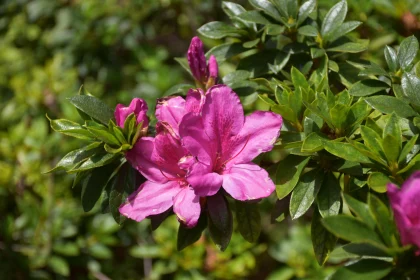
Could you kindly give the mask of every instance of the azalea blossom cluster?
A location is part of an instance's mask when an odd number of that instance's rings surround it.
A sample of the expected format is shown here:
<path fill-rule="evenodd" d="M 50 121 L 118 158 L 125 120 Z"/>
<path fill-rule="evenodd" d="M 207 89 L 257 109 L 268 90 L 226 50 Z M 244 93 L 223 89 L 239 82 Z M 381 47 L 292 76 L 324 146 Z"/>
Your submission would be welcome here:
<path fill-rule="evenodd" d="M 152 137 L 143 137 L 138 140 L 132 149 L 126 153 L 127 160 L 147 179 L 127 200 L 119 209 L 120 213 L 136 221 L 140 221 L 148 217 L 152 218 L 171 209 L 176 215 L 181 223 L 188 227 L 195 227 L 203 211 L 228 211 L 226 196 L 242 201 L 254 200 L 268 197 L 276 187 L 266 171 L 252 161 L 260 154 L 271 150 L 280 133 L 283 117 L 272 112 L 256 111 L 246 117 L 237 93 L 224 84 L 217 85 L 218 67 L 216 59 L 211 55 L 207 64 L 201 40 L 196 36 L 192 41 L 187 55 L 189 66 L 199 88 L 189 90 L 185 98 L 177 96 L 159 99 L 156 106 L 156 135 Z M 147 129 L 148 124 L 146 103 L 141 99 L 135 97 L 128 108 L 118 104 L 115 110 L 115 116 L 118 125 L 122 125 L 129 114 L 135 113 L 137 123 L 143 122 L 143 127 Z"/>

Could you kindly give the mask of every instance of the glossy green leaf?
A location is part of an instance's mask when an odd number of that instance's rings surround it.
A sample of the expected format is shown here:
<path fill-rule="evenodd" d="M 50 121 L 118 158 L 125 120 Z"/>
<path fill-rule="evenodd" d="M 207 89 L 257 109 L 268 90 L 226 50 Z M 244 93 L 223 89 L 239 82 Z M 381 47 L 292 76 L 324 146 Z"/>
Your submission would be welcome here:
<path fill-rule="evenodd" d="M 407 69 L 411 64 L 415 58 L 418 52 L 419 48 L 419 44 L 417 39 L 414 35 L 404 39 L 401 43 L 398 52 L 397 57 L 399 64 L 403 70 L 407 70 Z"/>
<path fill-rule="evenodd" d="M 302 146 L 301 151 L 304 152 L 315 152 L 324 149 L 324 144 L 328 139 L 319 133 L 313 132 L 314 133 L 310 133 L 305 139 Z"/>
<path fill-rule="evenodd" d="M 338 247 L 331 252 L 330 257 L 332 259 L 337 259 L 337 258 L 342 260 L 346 259 L 350 259 L 363 257 L 376 258 L 384 259 L 385 258 L 389 258 L 389 254 L 367 243 L 350 243 L 339 247 Z"/>
<path fill-rule="evenodd" d="M 367 156 L 366 156 L 350 144 L 341 142 L 330 141 L 326 141 L 324 144 L 324 148 L 330 153 L 336 156 L 344 159 L 350 161 L 362 163 L 369 163 L 371 162 Z"/>
<path fill-rule="evenodd" d="M 298 26 L 302 24 L 308 17 L 311 12 L 315 9 L 316 5 L 316 0 L 308 0 L 301 5 L 299 9 L 298 16 L 297 24 Z"/>
<path fill-rule="evenodd" d="M 379 111 L 386 114 L 391 114 L 394 112 L 401 117 L 406 118 L 418 115 L 409 105 L 402 101 L 394 97 L 390 96 L 374 96 L 365 98 L 365 100 L 370 106 Z"/>
<path fill-rule="evenodd" d="M 260 9 L 270 16 L 277 20 L 282 21 L 282 17 L 279 12 L 276 8 L 270 1 L 266 0 L 249 0 L 250 4 L 255 7 L 255 8 Z"/>
<path fill-rule="evenodd" d="M 110 120 L 114 118 L 114 111 L 110 108 L 102 101 L 94 96 L 82 95 L 72 97 L 68 99 L 74 106 L 88 115 L 93 118 L 101 122 L 102 124 L 107 125 Z"/>
<path fill-rule="evenodd" d="M 67 262 L 64 258 L 52 255 L 48 260 L 48 265 L 51 269 L 51 270 L 60 275 L 65 277 L 70 275 L 70 270 L 69 266 Z"/>
<path fill-rule="evenodd" d="M 226 199 L 223 195 L 216 195 L 207 198 L 208 214 L 208 228 L 210 236 L 218 248 L 222 251 L 226 249 L 231 239 L 232 234 L 233 230 L 233 219 L 231 211 L 229 208 L 229 205 Z"/>
<path fill-rule="evenodd" d="M 398 242 L 396 236 L 397 229 L 396 228 L 395 223 L 392 218 L 392 215 L 388 207 L 376 196 L 370 193 L 368 197 L 368 204 L 373 215 L 376 221 L 376 223 L 382 238 L 389 247 L 399 247 Z"/>
<path fill-rule="evenodd" d="M 89 132 L 97 138 L 97 139 L 110 145 L 113 145 L 118 147 L 121 144 L 113 134 L 109 132 L 107 127 L 103 126 L 91 126 L 87 124 L 85 126 Z"/>
<path fill-rule="evenodd" d="M 256 203 L 248 202 L 244 202 L 236 200 L 235 202 L 237 223 L 239 231 L 245 240 L 252 243 L 256 242 L 258 240 L 261 230 L 261 218 L 259 210 L 259 205 Z"/>
<path fill-rule="evenodd" d="M 420 154 L 418 154 L 413 158 L 412 158 L 406 166 L 398 171 L 397 174 L 403 174 L 408 171 L 420 162 Z"/>
<path fill-rule="evenodd" d="M 50 125 L 53 130 L 60 133 L 77 138 L 85 140 L 93 140 L 94 138 L 92 134 L 87 130 L 83 127 L 77 123 L 64 119 L 58 119 L 54 120 L 50 120 Z"/>
<path fill-rule="evenodd" d="M 420 106 L 420 78 L 410 73 L 404 73 L 401 82 L 402 89 L 405 95 L 410 101 L 411 103 L 415 105 Z"/>
<path fill-rule="evenodd" d="M 361 126 L 360 129 L 363 140 L 365 145 L 374 153 L 379 157 L 384 158 L 385 160 L 386 157 L 383 150 L 383 144 L 382 137 L 372 129 L 366 126 Z"/>
<path fill-rule="evenodd" d="M 337 178 L 330 172 L 325 175 L 321 188 L 317 196 L 317 203 L 319 212 L 322 217 L 332 216 L 338 214 L 341 208 L 341 189 L 340 184 Z"/>
<path fill-rule="evenodd" d="M 282 199 L 288 195 L 295 187 L 298 181 L 303 170 L 309 161 L 311 157 L 303 157 L 290 155 L 278 163 L 275 180 L 276 187 L 276 191 L 278 199 Z"/>
<path fill-rule="evenodd" d="M 390 182 L 390 179 L 384 174 L 380 172 L 374 172 L 370 174 L 367 181 L 370 188 L 379 193 L 385 193 L 387 190 L 386 184 Z"/>
<path fill-rule="evenodd" d="M 398 163 L 401 163 L 399 164 L 406 162 L 407 157 L 408 155 L 413 149 L 417 140 L 419 135 L 418 134 L 414 136 L 408 141 L 407 141 L 402 150 L 398 159 Z"/>
<path fill-rule="evenodd" d="M 324 218 L 322 222 L 327 229 L 338 237 L 348 241 L 360 243 L 361 242 L 365 242 L 371 244 L 380 248 L 385 247 L 377 233 L 371 229 L 366 224 L 359 220 L 353 217 L 344 215 L 337 215 Z"/>
<path fill-rule="evenodd" d="M 254 11 L 247 11 L 237 16 L 237 18 L 238 18 L 246 22 L 254 23 L 259 24 L 267 25 L 272 24 L 272 21 L 262 13 L 263 12 L 252 10 Z"/>
<path fill-rule="evenodd" d="M 324 40 L 329 41 L 327 42 L 332 42 L 352 31 L 358 27 L 362 24 L 362 22 L 356 21 L 347 21 L 349 22 L 345 22 L 335 29 L 330 33 L 326 36 L 325 36 Z"/>
<path fill-rule="evenodd" d="M 186 95 L 189 89 L 195 88 L 195 86 L 188 84 L 179 84 L 173 86 L 166 91 L 163 96 L 168 96 L 177 94 Z"/>
<path fill-rule="evenodd" d="M 369 41 L 365 40 L 360 40 L 360 42 L 346 42 L 338 44 L 335 43 L 328 48 L 327 51 L 334 52 L 353 53 L 358 53 L 367 50 Z"/>
<path fill-rule="evenodd" d="M 305 214 L 315 200 L 322 183 L 324 176 L 324 174 L 320 171 L 316 169 L 303 174 L 300 179 L 294 190 L 293 190 L 290 202 L 290 212 L 292 219 L 296 219 L 300 217 Z"/>
<path fill-rule="evenodd" d="M 108 181 L 110 175 L 115 167 L 116 166 L 109 165 L 93 169 L 87 176 L 83 181 L 82 186 L 82 191 L 81 195 L 82 205 L 85 212 L 90 211 L 94 206 L 100 197 Z"/>
<path fill-rule="evenodd" d="M 347 2 L 343 0 L 334 5 L 328 12 L 323 20 L 320 32 L 323 37 L 329 34 L 337 28 L 344 22 L 347 12 Z"/>
<path fill-rule="evenodd" d="M 334 235 L 327 230 L 326 229 L 321 222 L 321 216 L 316 210 L 312 218 L 311 229 L 311 236 L 313 247 L 317 261 L 318 261 L 319 265 L 324 265 L 328 258 L 330 253 L 334 249 L 337 239 Z"/>
<path fill-rule="evenodd" d="M 312 37 L 317 37 L 319 33 L 317 28 L 311 25 L 307 25 L 303 26 L 298 29 L 298 33 L 305 36 Z"/>
<path fill-rule="evenodd" d="M 247 34 L 246 33 L 246 32 L 242 30 L 236 28 L 232 26 L 222 22 L 217 21 L 213 21 L 213 22 L 206 23 L 206 24 L 200 27 L 197 31 L 202 35 L 208 38 L 213 39 L 221 39 L 225 37 L 240 37 Z"/>
<path fill-rule="evenodd" d="M 392 265 L 391 263 L 373 259 L 363 259 L 359 261 L 350 265 L 341 267 L 332 275 L 331 280 L 377 280 L 381 279 L 390 273 L 392 269 Z"/>
<path fill-rule="evenodd" d="M 362 202 L 354 198 L 347 194 L 343 193 L 343 198 L 344 200 L 347 204 L 352 212 L 362 221 L 366 224 L 369 228 L 374 229 L 376 225 L 376 221 L 374 219 L 373 215 L 370 210 L 368 204 Z"/>
<path fill-rule="evenodd" d="M 207 216 L 205 215 L 201 215 L 198 222 L 196 226 L 192 228 L 188 228 L 183 225 L 180 223 L 178 230 L 177 241 L 177 250 L 180 251 L 198 241 L 200 238 L 204 229 L 206 228 L 207 224 Z"/>
<path fill-rule="evenodd" d="M 354 96 L 368 96 L 379 92 L 390 88 L 390 86 L 384 82 L 378 80 L 366 79 L 368 80 L 363 80 L 358 82 L 354 84 L 353 85 L 349 91 L 350 94 Z"/>
<path fill-rule="evenodd" d="M 385 59 L 387 63 L 388 67 L 392 72 L 396 72 L 399 68 L 399 65 L 396 51 L 391 47 L 387 46 L 385 46 L 384 53 Z"/>
<path fill-rule="evenodd" d="M 93 155 L 86 160 L 79 166 L 68 171 L 68 173 L 74 173 L 91 169 L 107 165 L 108 164 L 121 157 L 121 156 L 122 155 L 118 154 L 98 153 L 94 155 Z"/>
<path fill-rule="evenodd" d="M 242 43 L 225 43 L 227 44 L 222 44 L 214 47 L 211 49 L 206 53 L 206 57 L 211 57 L 209 56 L 214 55 L 219 64 L 220 63 L 228 59 L 244 52 L 248 50 L 242 46 Z"/>

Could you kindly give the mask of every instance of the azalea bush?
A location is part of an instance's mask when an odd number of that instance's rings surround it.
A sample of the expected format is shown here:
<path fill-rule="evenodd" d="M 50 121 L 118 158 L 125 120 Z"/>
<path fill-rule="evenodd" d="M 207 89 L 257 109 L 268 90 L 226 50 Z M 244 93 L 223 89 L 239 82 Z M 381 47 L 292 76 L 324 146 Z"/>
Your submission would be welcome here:
<path fill-rule="evenodd" d="M 420 64 L 418 59 L 419 7 L 417 1 L 342 1 L 250 0 L 233 3 L 225 1 L 217 8 L 224 11 L 225 17 L 204 24 L 183 38 L 183 43 L 164 42 L 169 49 L 183 44 L 183 49 L 169 52 L 180 65 L 163 64 L 169 55 L 164 49 L 136 45 L 168 29 L 137 28 L 135 23 L 178 4 L 165 1 L 150 3 L 141 18 L 135 12 L 136 4 L 104 6 L 97 12 L 95 1 L 78 4 L 80 10 L 62 3 L 53 7 L 38 0 L 27 9 L 29 15 L 6 18 L 10 25 L 19 26 L 27 19 L 29 27 L 20 32 L 7 31 L 0 58 L 8 63 L 18 59 L 22 64 L 1 70 L 12 75 L 1 81 L 6 94 L 0 101 L 6 104 L 0 116 L 10 131 L 1 141 L 0 182 L 7 187 L 0 190 L 0 196 L 7 202 L 0 209 L 14 209 L 1 217 L 0 259 L 7 261 L 1 270 L 7 275 L 17 267 L 21 272 L 15 277 L 47 278 L 51 275 L 76 276 L 88 271 L 91 278 L 102 278 L 102 274 L 128 278 L 145 277 L 156 279 L 168 274 L 178 278 L 200 279 L 204 277 L 230 279 L 250 276 L 274 279 L 310 278 L 315 279 L 417 279 L 420 253 L 419 199 L 420 195 L 418 131 L 420 127 Z M 43 52 L 32 60 L 25 60 L 25 42 L 56 51 L 52 60 Z M 89 25 L 78 25 L 68 20 L 74 12 L 77 18 L 90 18 Z M 42 34 L 40 26 L 48 26 L 54 16 L 54 11 L 59 11 L 54 28 Z M 115 50 L 116 56 L 98 55 L 103 47 Z M 213 10 L 206 8 L 195 11 L 198 18 Z M 71 194 L 81 197 L 81 202 L 60 197 Z M 102 35 L 100 42 L 89 39 L 91 32 Z M 32 95 L 30 88 L 44 88 L 43 94 Z M 8 11 L 18 10 L 18 4 L 10 4 Z M 185 29 L 185 15 L 177 21 Z M 21 72 L 25 68 L 33 67 L 32 72 Z M 48 131 L 47 121 L 52 130 L 65 135 Z M 40 174 L 50 166 L 50 173 Z"/>

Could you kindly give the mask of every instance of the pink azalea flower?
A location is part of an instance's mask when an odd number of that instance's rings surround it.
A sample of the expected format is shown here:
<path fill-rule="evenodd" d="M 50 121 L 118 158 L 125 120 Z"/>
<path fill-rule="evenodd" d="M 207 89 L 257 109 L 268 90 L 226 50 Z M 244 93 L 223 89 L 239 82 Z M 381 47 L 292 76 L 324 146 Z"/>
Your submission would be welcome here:
<path fill-rule="evenodd" d="M 143 127 L 147 132 L 148 123 L 149 125 L 147 114 L 148 107 L 146 102 L 142 99 L 138 98 L 134 98 L 128 107 L 126 107 L 122 104 L 118 104 L 115 109 L 114 114 L 116 120 L 116 124 L 122 128 L 124 127 L 124 123 L 126 119 L 130 114 L 134 113 L 136 116 L 136 122 L 137 124 L 141 122 L 143 122 L 142 128 Z"/>
<path fill-rule="evenodd" d="M 279 135 L 282 124 L 281 116 L 271 112 L 257 111 L 245 117 L 242 106 L 238 97 L 230 88 L 224 85 L 219 85 L 211 88 L 208 93 L 200 115 L 194 114 L 186 114 L 181 121 L 179 131 L 183 145 L 191 155 L 197 158 L 197 163 L 193 164 L 186 180 L 193 186 L 196 196 L 211 196 L 217 193 L 221 187 L 236 200 L 252 200 L 269 196 L 275 189 L 274 184 L 266 171 L 251 161 L 262 152 L 270 151 Z"/>
<path fill-rule="evenodd" d="M 126 155 L 128 160 L 147 180 L 137 191 L 129 196 L 126 202 L 119 209 L 121 214 L 139 222 L 147 217 L 162 213 L 172 207 L 179 220 L 188 227 L 192 227 L 196 225 L 201 212 L 200 199 L 186 180 L 189 168 L 195 161 L 181 145 L 178 133 L 179 120 L 187 113 L 197 114 L 204 95 L 201 90 L 190 90 L 186 101 L 180 97 L 167 98 L 159 100 L 156 110 L 158 122 L 156 127 L 157 133 L 155 138 L 149 137 L 142 137 Z"/>
<path fill-rule="evenodd" d="M 206 63 L 206 59 L 205 55 L 202 41 L 197 36 L 192 38 L 189 49 L 188 48 L 187 58 L 192 74 L 196 80 L 202 84 L 207 85 L 207 88 L 215 84 L 218 76 L 218 65 L 215 57 L 212 55 L 209 59 L 208 66 Z"/>
<path fill-rule="evenodd" d="M 419 249 L 417 252 L 418 256 L 420 253 L 420 202 L 419 204 L 420 196 L 420 171 L 416 171 L 405 181 L 400 190 L 396 185 L 389 183 L 387 187 L 388 191 L 388 196 L 393 210 L 396 223 L 400 233 L 402 245 L 407 245 L 411 244 L 416 245 Z"/>

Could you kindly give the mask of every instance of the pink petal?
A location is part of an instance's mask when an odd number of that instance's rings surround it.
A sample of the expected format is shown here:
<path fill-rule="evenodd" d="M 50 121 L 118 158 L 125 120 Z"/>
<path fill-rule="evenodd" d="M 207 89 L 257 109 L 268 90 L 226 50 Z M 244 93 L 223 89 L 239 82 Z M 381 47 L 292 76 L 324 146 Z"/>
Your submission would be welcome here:
<path fill-rule="evenodd" d="M 205 99 L 205 95 L 202 89 L 190 89 L 187 94 L 185 106 L 185 114 L 191 112 L 195 114 L 197 114 L 201 113 L 202 108 L 204 104 Z"/>
<path fill-rule="evenodd" d="M 177 182 L 170 182 L 163 184 L 147 181 L 141 185 L 137 191 L 130 195 L 125 203 L 120 206 L 119 210 L 122 215 L 139 222 L 149 216 L 159 214 L 170 208 L 173 204 L 173 199 L 179 192 L 181 190 Z"/>
<path fill-rule="evenodd" d="M 168 180 L 162 173 L 159 166 L 156 163 L 154 154 L 155 146 L 155 138 L 149 137 L 141 137 L 136 143 L 133 148 L 126 153 L 126 157 L 133 167 L 137 169 L 140 173 L 150 181 L 164 183 L 168 181 Z"/>
<path fill-rule="evenodd" d="M 211 55 L 209 59 L 208 66 L 209 74 L 209 78 L 217 79 L 218 75 L 218 64 L 216 59 L 214 55 Z"/>
<path fill-rule="evenodd" d="M 267 197 L 274 191 L 275 187 L 267 172 L 263 169 L 257 165 L 253 163 L 249 163 L 247 164 L 237 164 L 232 166 L 228 171 L 223 174 L 223 188 L 235 199 L 243 201 L 246 200 L 252 200 Z"/>
<path fill-rule="evenodd" d="M 179 131 L 182 143 L 182 144 L 188 151 L 192 156 L 197 157 L 200 162 L 205 163 L 209 165 L 212 163 L 215 152 L 213 152 L 212 144 L 204 130 L 202 121 L 202 117 L 198 116 L 193 113 L 187 113 L 181 121 Z"/>
<path fill-rule="evenodd" d="M 201 209 L 199 196 L 196 195 L 192 189 L 188 187 L 184 187 L 173 199 L 173 209 L 179 220 L 189 228 L 194 227 L 197 223 L 200 216 Z"/>
<path fill-rule="evenodd" d="M 279 136 L 282 123 L 282 117 L 279 115 L 271 112 L 257 111 L 245 117 L 245 123 L 242 129 L 232 145 L 233 147 L 230 153 L 231 160 L 230 164 L 241 163 L 246 163 L 251 161 L 261 153 L 271 151 L 276 140 Z"/>
<path fill-rule="evenodd" d="M 155 114 L 158 121 L 167 123 L 172 127 L 176 134 L 178 134 L 179 123 L 184 115 L 185 105 L 185 101 L 182 97 L 176 96 L 178 97 L 171 97 L 163 98 L 159 99 L 156 106 L 156 110 Z"/>
<path fill-rule="evenodd" d="M 197 195 L 205 197 L 206 196 L 211 196 L 217 193 L 221 187 L 223 180 L 222 176 L 216 173 L 211 170 L 210 166 L 199 162 L 198 162 L 193 165 L 187 178 L 188 183 L 190 183 L 194 190 Z"/>
<path fill-rule="evenodd" d="M 229 155 L 232 143 L 232 138 L 237 136 L 244 125 L 244 116 L 243 109 L 238 96 L 232 89 L 224 85 L 212 86 L 206 96 L 206 101 L 202 109 L 203 124 L 206 134 L 209 138 L 216 152 L 224 159 Z"/>

